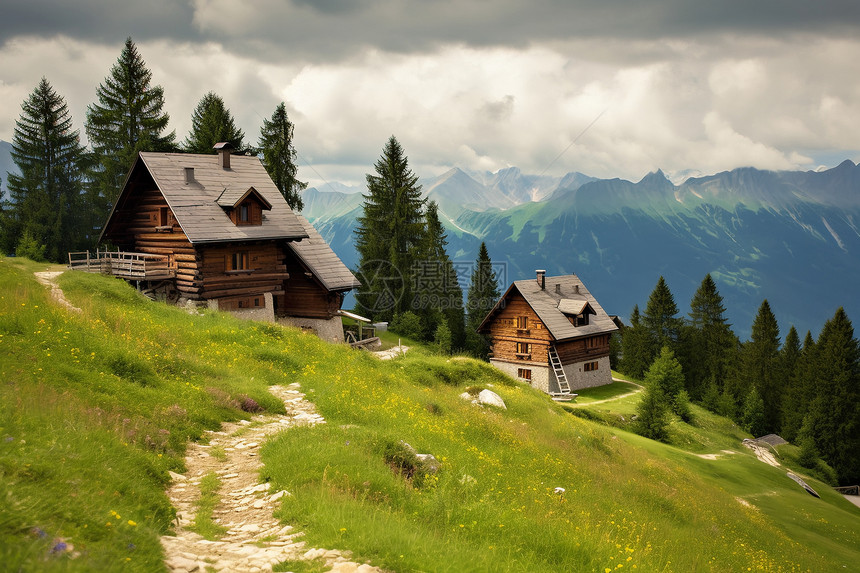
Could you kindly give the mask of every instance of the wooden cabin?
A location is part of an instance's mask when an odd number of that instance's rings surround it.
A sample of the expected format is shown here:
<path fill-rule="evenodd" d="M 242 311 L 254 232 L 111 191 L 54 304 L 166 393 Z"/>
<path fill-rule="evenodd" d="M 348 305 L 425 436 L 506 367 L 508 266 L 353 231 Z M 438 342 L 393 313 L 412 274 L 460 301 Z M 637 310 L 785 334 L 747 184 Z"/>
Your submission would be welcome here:
<path fill-rule="evenodd" d="M 111 243 L 121 251 L 113 259 L 142 259 L 160 270 L 156 275 L 120 262 L 110 272 L 134 280 L 144 288 L 172 288 L 181 301 L 205 301 L 209 306 L 251 318 L 300 322 L 299 326 L 318 331 L 322 320 L 338 324 L 327 329 L 324 338 L 342 338 L 339 313 L 344 294 L 360 284 L 307 220 L 292 211 L 257 157 L 231 155 L 228 144 L 217 144 L 218 155 L 141 152 L 132 167 L 99 241 Z"/>
<path fill-rule="evenodd" d="M 609 359 L 609 337 L 618 327 L 575 274 L 547 278 L 545 271 L 537 271 L 536 279 L 514 281 L 478 328 L 478 332 L 488 336 L 491 344 L 490 363 L 513 376 L 552 395 L 570 394 L 572 390 L 608 384 L 612 381 Z"/>

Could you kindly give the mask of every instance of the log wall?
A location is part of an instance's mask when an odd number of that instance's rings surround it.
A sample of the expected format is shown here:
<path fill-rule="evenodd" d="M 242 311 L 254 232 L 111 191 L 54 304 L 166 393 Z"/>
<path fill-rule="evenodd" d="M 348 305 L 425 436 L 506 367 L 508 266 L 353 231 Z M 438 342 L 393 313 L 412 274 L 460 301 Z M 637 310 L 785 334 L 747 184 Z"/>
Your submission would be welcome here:
<path fill-rule="evenodd" d="M 548 349 L 552 339 L 550 334 L 536 314 L 521 295 L 514 293 L 508 301 L 504 309 L 496 314 L 490 326 L 488 335 L 491 341 L 493 358 L 497 360 L 531 362 L 544 365 L 548 364 Z M 526 354 L 517 352 L 517 343 L 523 343 L 530 344 L 530 352 Z M 526 317 L 528 329 L 517 328 L 517 317 Z"/>
<path fill-rule="evenodd" d="M 277 313 L 282 316 L 291 316 L 328 319 L 336 316 L 342 302 L 342 295 L 335 292 L 330 292 L 319 284 L 307 271 L 295 255 L 287 247 L 286 252 L 286 262 L 291 275 L 284 283 L 285 292 L 277 301 Z"/>

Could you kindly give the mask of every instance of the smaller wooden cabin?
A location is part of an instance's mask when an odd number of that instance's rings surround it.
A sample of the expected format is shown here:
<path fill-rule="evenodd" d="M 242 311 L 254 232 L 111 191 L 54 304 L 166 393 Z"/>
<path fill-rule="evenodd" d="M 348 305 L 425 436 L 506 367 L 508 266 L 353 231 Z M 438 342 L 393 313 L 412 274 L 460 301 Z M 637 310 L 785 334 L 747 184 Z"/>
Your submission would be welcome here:
<path fill-rule="evenodd" d="M 231 155 L 228 144 L 217 144 L 218 155 L 141 152 L 134 163 L 100 238 L 121 250 L 110 266 L 111 273 L 137 282 L 144 289 L 173 289 L 180 301 L 205 301 L 209 306 L 251 318 L 289 322 L 320 334 L 325 339 L 343 340 L 339 311 L 345 293 L 360 284 L 306 219 L 293 212 L 257 157 Z M 159 272 L 141 270 L 141 259 Z M 123 268 L 136 264 L 133 275 Z"/>
<path fill-rule="evenodd" d="M 491 344 L 490 362 L 501 370 L 550 394 L 570 394 L 572 390 L 608 384 L 612 381 L 609 359 L 609 337 L 619 328 L 575 274 L 549 277 L 539 270 L 535 279 L 514 281 L 478 328 L 478 332 L 488 336 Z"/>

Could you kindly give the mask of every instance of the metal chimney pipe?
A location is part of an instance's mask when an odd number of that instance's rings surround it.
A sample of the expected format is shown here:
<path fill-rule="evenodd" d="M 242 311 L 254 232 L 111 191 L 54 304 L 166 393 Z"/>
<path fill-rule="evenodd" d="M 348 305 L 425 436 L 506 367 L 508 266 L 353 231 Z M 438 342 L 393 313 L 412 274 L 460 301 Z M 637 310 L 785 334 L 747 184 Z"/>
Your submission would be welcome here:
<path fill-rule="evenodd" d="M 537 282 L 542 290 L 545 289 L 545 279 L 546 271 L 544 270 L 536 270 L 536 278 Z"/>
<path fill-rule="evenodd" d="M 219 155 L 219 164 L 222 169 L 230 169 L 230 152 L 233 146 L 228 142 L 219 142 L 214 145 L 213 148 L 216 149 Z"/>

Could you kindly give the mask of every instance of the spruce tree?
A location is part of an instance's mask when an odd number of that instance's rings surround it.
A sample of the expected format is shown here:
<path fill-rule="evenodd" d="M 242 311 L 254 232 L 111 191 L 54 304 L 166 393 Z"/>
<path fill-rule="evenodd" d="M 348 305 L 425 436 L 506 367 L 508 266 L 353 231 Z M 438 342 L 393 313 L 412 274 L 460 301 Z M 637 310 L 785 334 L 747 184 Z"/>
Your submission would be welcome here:
<path fill-rule="evenodd" d="M 752 325 L 750 341 L 743 345 L 741 353 L 741 368 L 738 373 L 740 384 L 738 388 L 740 392 L 747 392 L 754 386 L 763 404 L 763 429 L 767 432 L 775 432 L 780 430 L 781 404 L 784 382 L 780 366 L 780 352 L 779 329 L 776 319 L 766 298 L 762 303 Z"/>
<path fill-rule="evenodd" d="M 85 231 L 82 227 L 83 195 L 83 165 L 85 152 L 79 138 L 79 131 L 73 129 L 71 116 L 64 100 L 43 77 L 38 85 L 22 104 L 22 112 L 15 126 L 12 143 L 12 158 L 21 174 L 8 173 L 9 201 L 5 202 L 2 212 L 2 231 L 5 250 L 17 247 L 21 238 L 26 238 L 21 254 L 43 253 L 46 258 L 55 262 L 64 262 L 69 251 L 76 250 L 86 243 Z"/>
<path fill-rule="evenodd" d="M 501 296 L 498 279 L 493 269 L 493 265 L 485 243 L 482 241 L 472 272 L 467 297 L 468 324 L 466 336 L 468 350 L 474 355 L 480 358 L 486 358 L 490 348 L 489 343 L 484 335 L 477 333 L 477 329 Z"/>
<path fill-rule="evenodd" d="M 301 192 L 307 187 L 307 183 L 297 180 L 297 154 L 293 145 L 293 138 L 294 126 L 289 120 L 284 102 L 280 102 L 270 120 L 264 120 L 258 145 L 262 155 L 262 161 L 273 181 L 292 209 L 296 211 L 301 211 L 303 207 Z"/>
<path fill-rule="evenodd" d="M 630 324 L 624 331 L 622 338 L 622 357 L 620 367 L 621 371 L 628 375 L 637 379 L 642 379 L 651 362 L 651 352 L 648 332 L 642 322 L 638 305 L 634 305 L 630 320 Z"/>
<path fill-rule="evenodd" d="M 412 301 L 411 282 L 413 265 L 425 236 L 424 203 L 417 177 L 408 166 L 408 159 L 396 138 L 391 135 L 374 167 L 376 175 L 367 174 L 368 193 L 364 195 L 363 212 L 357 219 L 355 242 L 359 258 L 357 273 L 363 285 L 357 295 L 358 306 L 378 320 L 389 320 L 395 315 L 410 309 Z"/>
<path fill-rule="evenodd" d="M 760 437 L 764 435 L 768 432 L 765 419 L 765 405 L 756 387 L 752 385 L 744 401 L 742 416 L 742 424 L 745 430 L 755 437 Z"/>
<path fill-rule="evenodd" d="M 802 378 L 798 369 L 802 355 L 802 351 L 798 334 L 794 326 L 791 327 L 785 338 L 780 354 L 780 369 L 785 381 L 784 393 L 781 405 L 780 435 L 788 441 L 793 442 L 801 425 L 807 400 L 802 382 Z"/>
<path fill-rule="evenodd" d="M 660 276 L 657 284 L 649 297 L 642 319 L 642 323 L 649 335 L 649 345 L 648 362 L 652 361 L 664 346 L 676 351 L 682 322 L 677 316 L 678 309 L 673 296 L 662 276 Z"/>
<path fill-rule="evenodd" d="M 711 381 L 719 381 L 724 378 L 731 348 L 736 345 L 736 339 L 726 318 L 723 300 L 710 274 L 707 274 L 693 297 L 687 326 L 682 330 L 682 350 L 679 354 L 683 362 L 687 386 L 693 399 L 701 399 Z"/>
<path fill-rule="evenodd" d="M 94 175 L 97 186 L 96 197 L 101 205 L 94 217 L 102 224 L 120 191 L 125 177 L 138 153 L 142 151 L 175 151 L 175 132 L 165 133 L 169 120 L 169 115 L 163 111 L 164 95 L 162 86 L 151 86 L 152 73 L 146 66 L 133 41 L 129 36 L 116 63 L 112 67 L 109 74 L 97 89 L 98 102 L 88 106 L 85 127 L 90 146 L 97 162 Z"/>
<path fill-rule="evenodd" d="M 832 318 L 825 323 L 817 341 L 814 363 L 815 378 L 814 397 L 810 410 L 816 445 L 823 459 L 836 471 L 839 482 L 844 485 L 860 482 L 860 403 L 860 347 L 854 335 L 853 325 L 841 306 Z"/>
<path fill-rule="evenodd" d="M 203 154 L 215 154 L 214 145 L 221 142 L 229 143 L 239 153 L 245 153 L 251 150 L 244 145 L 244 132 L 236 126 L 231 113 L 226 107 L 222 98 L 213 92 L 209 92 L 201 98 L 192 114 L 192 128 L 184 143 L 184 147 L 187 152 Z"/>

